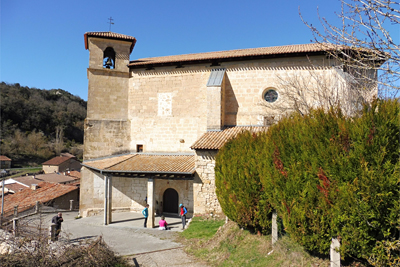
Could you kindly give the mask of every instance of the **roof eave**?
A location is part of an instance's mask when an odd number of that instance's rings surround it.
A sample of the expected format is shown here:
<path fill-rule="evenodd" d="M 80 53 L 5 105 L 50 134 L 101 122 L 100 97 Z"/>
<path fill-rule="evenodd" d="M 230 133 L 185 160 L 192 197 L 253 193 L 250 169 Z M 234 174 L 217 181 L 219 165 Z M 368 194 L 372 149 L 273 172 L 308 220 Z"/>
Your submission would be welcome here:
<path fill-rule="evenodd" d="M 192 172 L 165 172 L 155 171 L 131 171 L 117 170 L 113 170 L 101 169 L 90 166 L 91 165 L 81 164 L 84 166 L 90 169 L 97 171 L 101 173 L 122 173 L 141 174 L 158 174 L 177 175 L 192 175 L 196 172 L 195 171 L 194 169 Z"/>
<path fill-rule="evenodd" d="M 135 61 L 131 61 L 128 65 L 129 69 L 149 68 L 169 66 L 174 66 L 191 65 L 209 63 L 217 63 L 228 62 L 243 61 L 265 59 L 277 58 L 292 57 L 299 57 L 312 54 L 313 55 L 327 55 L 327 51 L 312 51 L 310 52 L 287 53 L 277 54 L 255 55 L 246 56 L 230 57 L 212 58 L 193 60 L 176 60 L 168 62 L 150 62 L 136 65 L 132 65 Z"/>

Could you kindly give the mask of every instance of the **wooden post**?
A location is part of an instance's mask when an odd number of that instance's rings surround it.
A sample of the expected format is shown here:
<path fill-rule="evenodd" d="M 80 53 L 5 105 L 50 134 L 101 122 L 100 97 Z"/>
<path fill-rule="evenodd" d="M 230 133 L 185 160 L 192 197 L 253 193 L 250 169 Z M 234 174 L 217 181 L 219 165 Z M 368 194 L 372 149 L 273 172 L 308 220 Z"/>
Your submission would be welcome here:
<path fill-rule="evenodd" d="M 276 243 L 278 240 L 278 232 L 277 219 L 277 215 L 276 211 L 273 211 L 272 216 L 272 244 Z"/>
<path fill-rule="evenodd" d="M 39 201 L 36 201 L 35 208 L 35 213 L 39 213 L 40 206 L 39 205 Z"/>
<path fill-rule="evenodd" d="M 17 237 L 18 235 L 18 219 L 13 219 L 13 233 L 14 237 Z"/>
<path fill-rule="evenodd" d="M 14 206 L 14 216 L 17 217 L 18 215 L 18 205 Z"/>
<path fill-rule="evenodd" d="M 51 224 L 50 229 L 50 233 L 51 241 L 57 241 L 56 234 L 56 226 L 58 225 L 54 224 Z"/>
<path fill-rule="evenodd" d="M 340 244 L 339 240 L 336 238 L 332 238 L 331 244 L 330 247 L 330 257 L 331 267 L 339 267 L 341 266 L 340 257 L 340 251 L 339 253 Z"/>

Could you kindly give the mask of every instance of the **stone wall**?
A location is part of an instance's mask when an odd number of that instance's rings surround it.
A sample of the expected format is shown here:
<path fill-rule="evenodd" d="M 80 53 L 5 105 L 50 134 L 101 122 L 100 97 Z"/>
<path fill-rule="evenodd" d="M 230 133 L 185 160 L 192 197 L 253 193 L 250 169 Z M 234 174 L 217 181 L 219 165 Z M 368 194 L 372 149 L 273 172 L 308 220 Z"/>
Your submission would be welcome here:
<path fill-rule="evenodd" d="M 148 178 L 144 176 L 139 178 L 130 178 L 114 176 L 112 179 L 112 184 L 113 188 L 112 193 L 112 210 L 129 210 L 135 212 L 141 212 L 146 204 L 147 190 L 147 184 Z M 86 178 L 81 181 L 80 215 L 85 217 L 97 214 L 104 211 L 104 177 L 102 174 L 90 170 L 83 166 L 82 171 L 82 175 Z M 161 204 L 163 200 L 163 195 L 166 189 L 171 188 L 177 191 L 179 197 L 177 205 L 182 202 L 188 209 L 188 213 L 193 213 L 193 181 L 189 180 L 155 179 L 155 184 L 154 197 L 156 205 L 155 206 L 155 210 L 159 212 L 162 210 Z"/>
<path fill-rule="evenodd" d="M 164 191 L 170 188 L 174 189 L 178 194 L 178 206 L 181 202 L 187 209 L 189 214 L 193 213 L 194 206 L 193 199 L 193 180 L 183 180 L 161 179 L 156 179 L 155 186 L 155 203 L 158 203 L 158 206 L 155 207 L 160 213 L 161 209 L 161 204 L 163 200 Z"/>
<path fill-rule="evenodd" d="M 84 149 L 84 160 L 101 157 L 108 156 L 116 154 L 121 154 L 125 153 L 129 151 L 130 135 L 130 121 L 124 120 L 94 120 L 86 119 L 85 122 Z"/>
<path fill-rule="evenodd" d="M 218 151 L 216 150 L 196 150 L 196 172 L 198 176 L 196 176 L 194 182 L 193 186 L 194 200 L 194 213 L 197 214 L 212 213 L 216 214 L 218 213 L 222 213 L 222 210 L 215 192 L 215 174 L 214 170 L 215 164 L 215 157 Z"/>
<path fill-rule="evenodd" d="M 88 87 L 88 98 L 87 117 L 85 121 L 84 160 L 121 153 L 129 151 L 130 135 L 130 122 L 128 118 L 129 99 L 128 98 L 129 76 L 129 71 L 128 67 L 131 42 L 90 37 L 88 40 L 90 53 L 89 58 L 89 66 L 87 73 L 89 82 Z M 115 69 L 108 69 L 103 67 L 103 51 L 108 47 L 112 47 L 116 54 L 115 65 Z"/>
<path fill-rule="evenodd" d="M 221 88 L 213 88 L 207 91 L 207 84 L 212 68 L 209 64 L 188 65 L 178 69 L 174 66 L 158 67 L 152 70 L 140 69 L 128 70 L 129 48 L 128 43 L 105 39 L 89 38 L 90 61 L 88 72 L 89 85 L 88 104 L 88 114 L 85 124 L 85 134 L 84 159 L 88 159 L 136 151 L 138 145 L 143 146 L 143 152 L 193 152 L 189 147 L 207 131 L 207 119 L 212 129 L 226 126 L 263 125 L 265 116 L 277 113 L 278 108 L 286 104 L 282 91 L 280 77 L 305 76 L 316 66 L 325 64 L 324 56 L 280 58 L 234 62 L 222 62 L 218 68 L 225 68 L 226 72 Z M 222 213 L 215 191 L 215 156 L 218 151 L 196 151 L 196 173 L 193 181 L 160 179 L 156 179 L 154 190 L 155 210 L 159 210 L 166 189 L 172 188 L 178 192 L 179 202 L 184 204 L 192 213 Z M 142 210 L 147 193 L 147 178 L 129 178 L 113 177 L 113 208 L 127 209 L 138 212 Z M 103 209 L 104 195 L 104 181 L 101 175 L 83 168 L 81 188 L 81 211 L 88 214 L 90 210 Z M 111 45 L 117 53 L 116 70 L 102 68 L 103 49 Z M 262 95 L 268 88 L 273 88 L 280 94 L 278 100 L 267 107 Z M 214 116 L 221 113 L 220 120 Z M 124 61 L 125 66 L 119 64 Z"/>

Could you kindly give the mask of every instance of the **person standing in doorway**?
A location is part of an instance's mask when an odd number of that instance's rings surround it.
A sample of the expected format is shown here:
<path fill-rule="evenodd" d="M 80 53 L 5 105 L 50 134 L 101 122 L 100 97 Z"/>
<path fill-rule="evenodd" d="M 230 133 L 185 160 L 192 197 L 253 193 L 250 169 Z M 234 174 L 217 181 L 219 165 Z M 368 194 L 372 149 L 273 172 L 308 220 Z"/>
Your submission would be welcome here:
<path fill-rule="evenodd" d="M 143 214 L 145 219 L 144 222 L 144 228 L 148 227 L 147 226 L 148 212 L 149 204 L 146 204 L 146 205 L 143 211 L 142 210 L 142 214 Z"/>
<path fill-rule="evenodd" d="M 180 209 L 180 215 L 182 219 L 182 230 L 186 229 L 185 228 L 186 222 L 186 217 L 187 211 L 186 207 L 182 204 L 179 205 Z"/>
<path fill-rule="evenodd" d="M 61 223 L 63 222 L 62 213 L 60 212 L 58 212 L 58 214 L 52 218 L 52 223 L 55 224 L 55 240 L 58 240 L 58 237 L 60 233 L 61 229 Z"/>

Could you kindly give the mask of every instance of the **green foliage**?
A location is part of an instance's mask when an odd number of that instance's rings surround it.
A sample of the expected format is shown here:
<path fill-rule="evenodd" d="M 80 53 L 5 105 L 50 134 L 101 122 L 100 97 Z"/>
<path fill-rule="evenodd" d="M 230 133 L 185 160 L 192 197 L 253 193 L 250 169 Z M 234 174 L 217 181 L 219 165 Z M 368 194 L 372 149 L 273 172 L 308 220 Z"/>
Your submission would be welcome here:
<path fill-rule="evenodd" d="M 396 266 L 400 266 L 400 243 L 399 239 L 394 241 L 378 241 L 376 245 L 373 250 L 372 255 L 371 255 L 368 260 L 371 265 L 375 266 L 388 266 L 392 267 Z"/>
<path fill-rule="evenodd" d="M 13 159 L 13 164 L 30 165 L 36 165 L 41 163 L 58 154 L 62 151 L 70 151 L 79 158 L 83 152 L 79 147 L 79 143 L 83 143 L 83 126 L 86 115 L 86 102 L 80 98 L 60 89 L 45 90 L 41 90 L 33 88 L 22 87 L 18 84 L 7 84 L 3 82 L 0 84 L 1 102 L 1 153 Z"/>
<path fill-rule="evenodd" d="M 264 158 L 269 159 L 262 162 L 261 180 L 273 206 L 283 218 L 284 224 L 291 237 L 311 251 L 328 254 L 331 237 L 341 237 L 341 255 L 367 259 L 377 241 L 390 240 L 398 237 L 399 216 L 398 212 L 399 202 L 399 104 L 395 101 L 376 101 L 370 106 L 366 106 L 362 115 L 358 118 L 349 119 L 343 116 L 339 109 L 327 112 L 316 110 L 305 116 L 295 115 L 284 119 L 276 125 L 264 136 Z"/>
<path fill-rule="evenodd" d="M 42 90 L 34 88 L 22 87 L 18 84 L 8 84 L 3 82 L 0 84 L 1 102 L 1 116 L 2 138 L 14 135 L 14 130 L 18 129 L 22 132 L 26 132 L 41 131 L 49 139 L 55 138 L 55 128 L 58 126 L 63 128 L 65 137 L 69 140 L 74 140 L 83 144 L 83 122 L 86 116 L 86 101 L 65 91 L 60 89 Z"/>
<path fill-rule="evenodd" d="M 348 172 L 344 167 L 341 155 L 347 150 L 347 121 L 339 110 L 330 110 L 327 114 L 322 110 L 316 110 L 305 116 L 297 114 L 283 119 L 276 125 L 270 128 L 269 132 L 263 136 L 263 158 L 267 159 L 261 162 L 261 180 L 266 189 L 266 194 L 270 196 L 272 204 L 282 218 L 287 231 L 291 237 L 311 251 L 322 253 L 329 251 L 330 243 L 330 238 L 336 236 L 330 224 L 333 215 L 331 209 L 336 200 L 338 179 L 348 179 Z"/>
<path fill-rule="evenodd" d="M 372 254 L 379 258 L 384 245 L 399 239 L 400 180 L 399 105 L 396 100 L 377 100 L 365 106 L 363 112 L 358 117 L 350 118 L 343 115 L 340 109 L 322 110 L 314 110 L 304 116 L 297 114 L 284 118 L 277 124 L 271 127 L 267 133 L 253 135 L 248 132 L 229 142 L 222 148 L 216 159 L 216 191 L 224 213 L 231 219 L 245 226 L 266 229 L 264 222 L 268 220 L 272 208 L 276 210 L 282 219 L 287 233 L 307 250 L 328 255 L 332 237 L 338 237 L 341 241 L 341 256 L 368 259 Z M 395 262 L 399 257 L 393 256 Z"/>
<path fill-rule="evenodd" d="M 215 167 L 216 191 L 220 204 L 224 213 L 230 219 L 238 223 L 239 225 L 265 233 L 269 233 L 271 228 L 271 223 L 272 209 L 264 192 L 264 188 L 260 181 L 258 166 L 259 156 L 260 140 L 257 135 L 249 132 L 244 132 L 235 139 L 227 142 L 221 150 L 217 154 Z"/>

